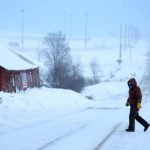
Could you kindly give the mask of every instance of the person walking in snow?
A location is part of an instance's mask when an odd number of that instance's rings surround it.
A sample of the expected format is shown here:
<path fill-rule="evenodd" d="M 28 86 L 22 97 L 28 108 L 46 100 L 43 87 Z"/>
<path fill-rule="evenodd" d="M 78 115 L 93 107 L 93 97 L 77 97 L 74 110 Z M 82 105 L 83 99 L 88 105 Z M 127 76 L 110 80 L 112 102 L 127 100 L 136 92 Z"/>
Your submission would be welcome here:
<path fill-rule="evenodd" d="M 138 86 L 135 78 L 131 78 L 127 83 L 129 88 L 129 96 L 126 103 L 126 106 L 130 106 L 129 121 L 129 125 L 127 129 L 125 130 L 128 132 L 134 132 L 135 130 L 135 120 L 137 120 L 142 126 L 143 124 L 144 130 L 145 131 L 147 131 L 148 127 L 149 129 L 150 124 L 146 121 L 139 115 L 139 111 L 141 108 L 142 95 L 140 87 Z"/>

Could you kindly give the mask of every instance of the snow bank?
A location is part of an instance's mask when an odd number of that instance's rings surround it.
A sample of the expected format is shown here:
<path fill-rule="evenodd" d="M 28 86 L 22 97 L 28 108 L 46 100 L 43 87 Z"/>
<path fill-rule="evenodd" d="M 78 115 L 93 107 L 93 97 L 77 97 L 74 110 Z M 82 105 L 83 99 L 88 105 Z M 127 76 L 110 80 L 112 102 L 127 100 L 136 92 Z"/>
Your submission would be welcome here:
<path fill-rule="evenodd" d="M 1 102 L 0 107 L 1 109 L 18 110 L 30 110 L 46 108 L 49 109 L 61 108 L 85 106 L 89 104 L 91 101 L 86 98 L 82 95 L 73 91 L 69 90 L 59 89 L 48 88 L 42 87 L 44 88 L 27 89 L 29 90 L 19 93 L 6 93 L 0 92 Z"/>

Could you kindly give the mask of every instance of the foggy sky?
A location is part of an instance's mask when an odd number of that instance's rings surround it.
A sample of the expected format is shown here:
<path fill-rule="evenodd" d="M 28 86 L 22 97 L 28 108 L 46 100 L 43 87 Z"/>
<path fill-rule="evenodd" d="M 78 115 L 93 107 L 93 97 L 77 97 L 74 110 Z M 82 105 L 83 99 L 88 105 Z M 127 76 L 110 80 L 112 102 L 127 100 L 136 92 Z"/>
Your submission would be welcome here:
<path fill-rule="evenodd" d="M 139 27 L 140 31 L 146 33 L 150 33 L 150 21 L 149 17 L 150 11 L 150 0 L 6 0 L 0 2 L 0 34 L 7 32 L 15 32 L 20 33 L 22 29 L 22 15 L 23 17 L 24 33 L 44 35 L 50 32 L 60 31 L 65 32 L 67 36 L 78 37 L 84 37 L 85 33 L 85 25 L 87 25 L 87 36 L 90 37 L 113 36 L 117 36 L 119 33 L 119 28 L 121 24 L 125 25 L 126 24 L 131 24 Z M 21 14 L 21 9 L 23 9 L 25 13 Z M 86 18 L 85 13 L 88 13 Z M 85 21 L 87 18 L 87 23 Z"/>

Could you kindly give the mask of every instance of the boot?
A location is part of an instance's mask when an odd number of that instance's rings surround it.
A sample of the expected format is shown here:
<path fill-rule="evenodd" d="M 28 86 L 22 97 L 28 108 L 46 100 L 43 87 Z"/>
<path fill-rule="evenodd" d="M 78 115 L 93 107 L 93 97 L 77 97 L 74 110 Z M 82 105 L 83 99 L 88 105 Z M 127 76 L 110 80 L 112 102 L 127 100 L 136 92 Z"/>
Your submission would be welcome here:
<path fill-rule="evenodd" d="M 130 128 L 129 128 L 125 130 L 127 131 L 125 132 L 134 132 L 136 130 L 134 130 Z"/>
<path fill-rule="evenodd" d="M 144 132 L 147 131 L 148 127 L 149 129 L 150 124 L 147 124 L 144 129 Z"/>

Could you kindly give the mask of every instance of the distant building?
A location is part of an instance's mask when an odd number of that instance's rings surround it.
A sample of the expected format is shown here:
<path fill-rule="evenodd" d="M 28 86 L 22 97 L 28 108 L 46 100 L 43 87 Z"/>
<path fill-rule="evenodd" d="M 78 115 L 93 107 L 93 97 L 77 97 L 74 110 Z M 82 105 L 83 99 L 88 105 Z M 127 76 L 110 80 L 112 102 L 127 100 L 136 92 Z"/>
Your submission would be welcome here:
<path fill-rule="evenodd" d="M 9 92 L 16 92 L 27 89 L 27 88 L 40 87 L 39 68 L 39 66 L 36 66 L 32 61 L 18 53 L 14 52 L 16 51 L 6 50 L 0 50 L 0 91 Z"/>

